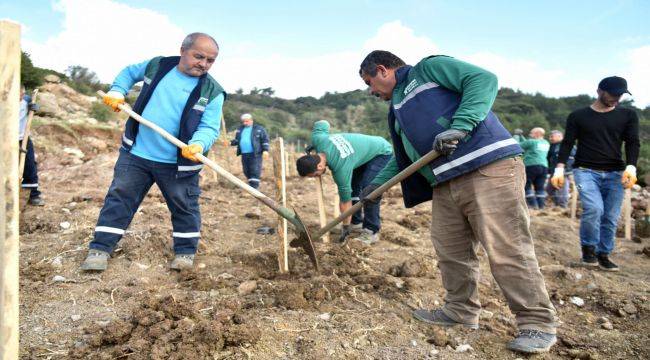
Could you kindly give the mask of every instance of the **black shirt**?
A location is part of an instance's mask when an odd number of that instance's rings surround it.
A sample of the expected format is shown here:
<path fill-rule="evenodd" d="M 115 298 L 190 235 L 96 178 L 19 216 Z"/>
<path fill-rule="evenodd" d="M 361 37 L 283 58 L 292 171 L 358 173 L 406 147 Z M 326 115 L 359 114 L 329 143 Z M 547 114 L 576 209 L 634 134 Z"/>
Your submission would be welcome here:
<path fill-rule="evenodd" d="M 574 168 L 583 167 L 596 170 L 609 171 L 619 171 L 624 169 L 626 164 L 636 166 L 640 148 L 639 133 L 639 123 L 637 114 L 632 109 L 617 107 L 609 112 L 601 113 L 593 110 L 590 106 L 573 112 L 567 117 L 565 136 L 559 153 L 559 162 L 566 164 L 575 141 L 578 142 L 575 158 Z M 622 161 L 621 143 L 625 141 L 626 162 Z"/>

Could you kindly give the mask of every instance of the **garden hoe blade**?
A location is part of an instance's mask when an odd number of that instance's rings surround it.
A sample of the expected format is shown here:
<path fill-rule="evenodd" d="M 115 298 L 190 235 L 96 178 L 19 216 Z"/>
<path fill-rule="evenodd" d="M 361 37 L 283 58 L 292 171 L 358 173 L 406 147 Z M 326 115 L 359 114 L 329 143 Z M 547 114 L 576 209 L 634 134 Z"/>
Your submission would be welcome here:
<path fill-rule="evenodd" d="M 298 237 L 290 242 L 290 246 L 296 248 L 302 248 L 306 252 L 315 268 L 318 272 L 319 268 L 319 265 L 315 249 L 310 235 L 295 209 L 294 210 L 294 218 L 296 222 L 292 222 L 295 231 Z"/>

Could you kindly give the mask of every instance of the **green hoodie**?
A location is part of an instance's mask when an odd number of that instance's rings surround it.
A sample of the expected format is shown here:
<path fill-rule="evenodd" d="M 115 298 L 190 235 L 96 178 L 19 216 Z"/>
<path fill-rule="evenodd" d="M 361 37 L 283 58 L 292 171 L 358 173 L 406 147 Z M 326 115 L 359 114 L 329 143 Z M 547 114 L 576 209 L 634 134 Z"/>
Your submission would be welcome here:
<path fill-rule="evenodd" d="M 329 134 L 330 124 L 325 120 L 320 120 L 315 123 L 313 129 L 311 139 L 312 144 L 317 152 L 325 154 L 328 166 L 332 172 L 334 180 L 337 185 L 340 199 L 341 202 L 346 202 L 351 200 L 352 190 L 351 182 L 354 169 L 358 168 L 379 155 L 392 155 L 392 147 L 390 143 L 383 138 L 378 136 L 372 136 L 354 133 Z"/>
<path fill-rule="evenodd" d="M 547 157 L 550 146 L 549 142 L 544 139 L 526 139 L 522 136 L 516 135 L 513 137 L 518 141 L 520 145 L 524 150 L 524 162 L 525 166 L 541 166 L 548 167 L 548 162 Z"/>

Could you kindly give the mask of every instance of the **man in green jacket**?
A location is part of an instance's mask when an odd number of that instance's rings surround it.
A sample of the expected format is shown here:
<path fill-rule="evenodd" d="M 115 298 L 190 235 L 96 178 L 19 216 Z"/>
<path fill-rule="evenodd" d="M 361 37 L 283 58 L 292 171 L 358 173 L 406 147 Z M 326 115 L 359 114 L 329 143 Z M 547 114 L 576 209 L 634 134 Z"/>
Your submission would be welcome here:
<path fill-rule="evenodd" d="M 524 138 L 520 133 L 514 136 L 524 150 L 524 163 L 526 171 L 526 176 L 525 193 L 528 206 L 533 209 L 543 209 L 545 205 L 546 195 L 545 186 L 548 170 L 548 161 L 547 157 L 550 146 L 549 142 L 544 139 L 545 131 L 542 127 L 534 127 L 529 134 L 529 139 Z"/>
<path fill-rule="evenodd" d="M 497 76 L 481 68 L 446 56 L 429 56 L 413 66 L 408 66 L 398 57 L 387 51 L 378 50 L 370 53 L 361 64 L 359 73 L 374 95 L 391 102 L 388 122 L 395 155 L 384 169 L 361 194 L 361 202 L 374 189 L 433 149 L 440 154 L 438 158 L 401 182 L 405 205 L 409 207 L 432 200 L 432 220 L 431 235 L 438 259 L 443 285 L 447 292 L 442 309 L 418 309 L 412 314 L 418 320 L 440 326 L 461 326 L 477 330 L 481 309 L 478 289 L 479 267 L 477 252 L 480 243 L 486 251 L 492 273 L 516 318 L 518 329 L 517 337 L 506 345 L 508 349 L 528 353 L 546 352 L 556 341 L 556 319 L 535 254 L 524 193 L 525 170 L 521 157 L 522 149 L 490 110 L 498 91 Z"/>
<path fill-rule="evenodd" d="M 393 147 L 382 137 L 353 133 L 330 134 L 330 124 L 325 120 L 321 120 L 314 123 L 311 139 L 316 154 L 305 155 L 297 160 L 296 165 L 300 176 L 314 177 L 321 176 L 329 166 L 338 189 L 341 212 L 347 211 L 353 204 L 359 201 L 359 193 L 384 167 L 391 157 Z M 378 232 L 381 226 L 379 200 L 365 203 L 362 210 L 349 217 L 343 221 L 342 230 L 340 241 L 344 241 L 352 229 L 361 229 L 361 235 L 356 239 L 370 246 L 378 241 Z"/>

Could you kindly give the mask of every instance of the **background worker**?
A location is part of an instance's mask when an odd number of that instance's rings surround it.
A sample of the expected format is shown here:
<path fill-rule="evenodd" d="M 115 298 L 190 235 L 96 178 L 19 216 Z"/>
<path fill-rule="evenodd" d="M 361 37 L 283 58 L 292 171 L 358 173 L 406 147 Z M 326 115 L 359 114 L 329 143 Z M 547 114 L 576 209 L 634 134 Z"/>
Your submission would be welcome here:
<path fill-rule="evenodd" d="M 218 56 L 219 46 L 213 38 L 203 33 L 191 33 L 182 41 L 179 56 L 159 57 L 126 67 L 117 76 L 103 101 L 117 111 L 119 105 L 124 103 L 124 96 L 136 82 L 143 81 L 144 85 L 132 109 L 188 145 L 180 149 L 153 130 L 131 118 L 127 120 L 118 159 L 115 165 L 114 176 L 98 218 L 94 239 L 90 242 L 88 255 L 81 266 L 82 270 L 104 271 L 107 267 L 109 256 L 124 234 L 139 206 L 154 182 L 161 191 L 171 215 L 174 258 L 170 265 L 171 269 L 178 270 L 192 267 L 200 236 L 201 217 L 199 203 L 199 173 L 203 166 L 198 161 L 194 154 L 206 154 L 219 134 L 222 109 L 226 96 L 225 90 L 207 73 Z"/>
<path fill-rule="evenodd" d="M 386 140 L 378 136 L 372 136 L 355 133 L 348 133 L 330 134 L 330 125 L 325 119 L 315 122 L 312 133 L 311 142 L 316 154 L 306 155 L 298 159 L 296 163 L 297 169 L 300 176 L 314 177 L 321 176 L 329 166 L 338 189 L 341 212 L 347 211 L 353 204 L 359 201 L 359 194 L 384 167 L 391 157 L 392 147 Z M 341 236 L 338 241 L 344 241 L 353 229 L 361 229 L 361 235 L 355 239 L 367 245 L 372 245 L 378 241 L 378 233 L 381 227 L 380 212 L 380 198 L 364 203 L 362 211 L 357 212 L 343 221 Z"/>
<path fill-rule="evenodd" d="M 243 172 L 247 179 L 249 185 L 257 190 L 260 186 L 263 163 L 263 153 L 268 153 L 269 149 L 269 140 L 268 135 L 264 127 L 255 123 L 251 114 L 247 113 L 241 115 L 241 124 L 236 133 L 235 138 L 231 142 L 231 146 L 237 146 L 237 155 L 241 157 Z"/>
<path fill-rule="evenodd" d="M 583 264 L 589 266 L 598 266 L 605 271 L 618 271 L 619 267 L 608 258 L 614 248 L 615 235 L 624 194 L 624 188 L 629 189 L 637 182 L 636 165 L 640 149 L 638 116 L 634 110 L 618 106 L 623 94 L 628 93 L 627 82 L 624 78 L 614 76 L 605 78 L 598 84 L 597 99 L 588 107 L 576 110 L 569 115 L 566 122 L 566 133 L 560 149 L 559 160 L 551 180 L 553 185 L 558 189 L 564 186 L 566 165 L 575 142 L 578 141 L 573 172 L 583 208 L 580 225 L 580 238 Z M 621 149 L 625 142 L 625 161 L 623 160 Z"/>
<path fill-rule="evenodd" d="M 572 167 L 574 160 L 576 150 L 574 145 L 566 164 L 564 173 L 565 179 L 564 185 L 560 189 L 556 189 L 552 184 L 549 180 L 546 187 L 547 193 L 554 205 L 563 208 L 567 208 L 569 197 L 569 183 L 568 178 L 572 173 Z M 562 141 L 564 137 L 562 132 L 559 130 L 552 130 L 549 136 L 550 147 L 547 157 L 549 165 L 548 170 L 551 176 L 559 160 L 559 153 Z"/>
<path fill-rule="evenodd" d="M 39 189 L 39 184 L 38 171 L 33 142 L 31 135 L 27 142 L 23 174 L 21 187 L 30 190 L 28 204 L 35 206 L 44 206 L 45 203 L 41 196 Z M 19 120 L 19 148 L 21 148 L 26 129 L 28 119 L 30 111 L 37 111 L 38 105 L 32 102 L 31 97 L 25 94 L 25 87 L 21 84 L 20 93 Z"/>
<path fill-rule="evenodd" d="M 546 197 L 545 185 L 548 171 L 548 162 L 547 157 L 550 146 L 548 142 L 544 139 L 545 131 L 542 127 L 534 127 L 529 134 L 529 139 L 525 139 L 521 134 L 516 134 L 515 137 L 524 151 L 524 163 L 526 171 L 526 175 L 525 194 L 528 206 L 533 209 L 543 209 L 545 205 Z"/>

